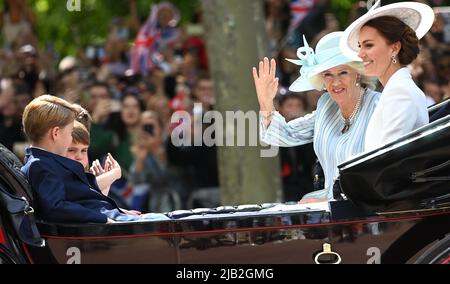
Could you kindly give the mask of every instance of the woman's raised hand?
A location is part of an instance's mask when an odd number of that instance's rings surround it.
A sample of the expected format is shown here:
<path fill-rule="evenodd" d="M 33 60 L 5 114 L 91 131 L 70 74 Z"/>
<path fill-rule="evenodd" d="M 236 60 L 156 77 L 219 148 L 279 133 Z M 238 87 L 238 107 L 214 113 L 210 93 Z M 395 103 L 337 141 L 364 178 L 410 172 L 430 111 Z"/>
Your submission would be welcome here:
<path fill-rule="evenodd" d="M 273 101 L 277 93 L 278 89 L 278 78 L 275 77 L 276 69 L 276 61 L 273 59 L 269 60 L 267 57 L 263 59 L 265 60 L 259 62 L 259 70 L 257 71 L 256 67 L 253 67 L 253 74 L 257 95 L 260 106 L 260 111 L 269 111 L 269 112 L 273 110 Z"/>

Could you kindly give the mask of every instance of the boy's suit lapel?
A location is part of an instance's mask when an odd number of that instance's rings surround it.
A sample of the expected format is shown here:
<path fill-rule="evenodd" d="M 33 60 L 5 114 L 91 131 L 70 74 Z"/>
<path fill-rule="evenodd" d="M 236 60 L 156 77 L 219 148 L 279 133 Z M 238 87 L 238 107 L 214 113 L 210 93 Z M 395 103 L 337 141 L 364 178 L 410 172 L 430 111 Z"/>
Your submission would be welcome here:
<path fill-rule="evenodd" d="M 54 160 L 60 164 L 60 165 L 74 173 L 80 180 L 91 187 L 92 187 L 89 183 L 88 179 L 87 179 L 81 164 L 78 162 L 64 157 L 47 151 L 42 150 L 38 148 L 30 148 L 31 150 L 31 154 L 36 157 L 42 158 L 43 157 L 50 158 Z"/>
<path fill-rule="evenodd" d="M 79 162 L 64 158 L 54 157 L 54 159 L 64 167 L 72 172 L 84 183 L 89 186 L 90 189 L 103 196 L 104 196 L 98 188 L 96 182 L 92 184 L 90 183 L 88 178 L 81 165 L 79 165 Z"/>
<path fill-rule="evenodd" d="M 103 196 L 105 196 L 101 192 L 97 187 L 98 187 L 96 183 L 92 184 L 89 181 L 83 169 L 82 165 L 78 162 L 53 153 L 36 148 L 28 148 L 27 151 L 28 158 L 30 155 L 41 158 L 45 157 L 46 158 L 50 158 L 54 160 L 59 164 L 76 175 L 76 176 L 92 190 Z"/>
<path fill-rule="evenodd" d="M 79 162 L 73 161 L 65 158 L 53 157 L 57 162 L 67 169 L 74 173 L 80 180 L 89 185 L 90 185 L 83 170 L 81 165 L 79 165 Z"/>

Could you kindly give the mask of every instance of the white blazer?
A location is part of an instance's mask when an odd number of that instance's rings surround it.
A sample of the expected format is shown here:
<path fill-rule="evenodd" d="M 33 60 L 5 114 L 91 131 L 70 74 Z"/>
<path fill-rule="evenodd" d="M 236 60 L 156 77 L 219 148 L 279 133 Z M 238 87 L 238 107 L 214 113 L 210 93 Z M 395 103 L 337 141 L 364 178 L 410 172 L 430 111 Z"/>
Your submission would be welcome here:
<path fill-rule="evenodd" d="M 366 133 L 365 146 L 365 151 L 369 151 L 391 142 L 404 135 L 428 123 L 429 121 L 426 98 L 424 94 L 412 79 L 410 72 L 408 68 L 401 68 L 390 77 L 382 93 L 378 104 L 369 122 Z"/>

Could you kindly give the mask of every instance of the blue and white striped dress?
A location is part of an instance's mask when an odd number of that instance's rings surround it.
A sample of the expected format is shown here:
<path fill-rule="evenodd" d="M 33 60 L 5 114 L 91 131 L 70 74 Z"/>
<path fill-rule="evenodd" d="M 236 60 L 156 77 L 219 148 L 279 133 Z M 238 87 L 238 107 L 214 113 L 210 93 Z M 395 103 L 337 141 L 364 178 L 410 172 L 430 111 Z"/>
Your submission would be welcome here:
<path fill-rule="evenodd" d="M 285 118 L 275 111 L 271 123 L 266 130 L 261 119 L 260 138 L 264 143 L 275 146 L 287 147 L 307 144 L 313 142 L 315 152 L 324 171 L 325 179 L 325 188 L 305 195 L 308 198 L 324 198 L 333 199 L 333 193 L 332 189 L 334 181 L 338 176 L 338 170 L 337 166 L 354 156 L 364 151 L 365 139 L 365 133 L 370 119 L 379 99 L 380 94 L 374 90 L 367 89 L 362 99 L 359 112 L 355 115 L 354 122 L 346 133 L 342 134 L 342 130 L 344 126 L 337 103 L 333 101 L 328 93 L 324 93 L 319 100 L 316 111 L 303 117 L 295 119 L 286 123 Z"/>

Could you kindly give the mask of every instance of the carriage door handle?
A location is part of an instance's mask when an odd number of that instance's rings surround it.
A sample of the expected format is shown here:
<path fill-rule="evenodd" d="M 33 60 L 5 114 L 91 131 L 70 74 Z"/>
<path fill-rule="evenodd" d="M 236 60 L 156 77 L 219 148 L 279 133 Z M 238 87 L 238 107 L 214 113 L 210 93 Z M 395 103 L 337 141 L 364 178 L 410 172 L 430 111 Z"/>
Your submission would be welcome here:
<path fill-rule="evenodd" d="M 319 253 L 315 256 L 314 260 L 316 264 L 340 264 L 342 260 L 340 255 L 337 253 L 332 251 L 331 249 L 331 245 L 327 243 L 326 243 L 324 244 L 323 245 L 323 251 Z"/>

